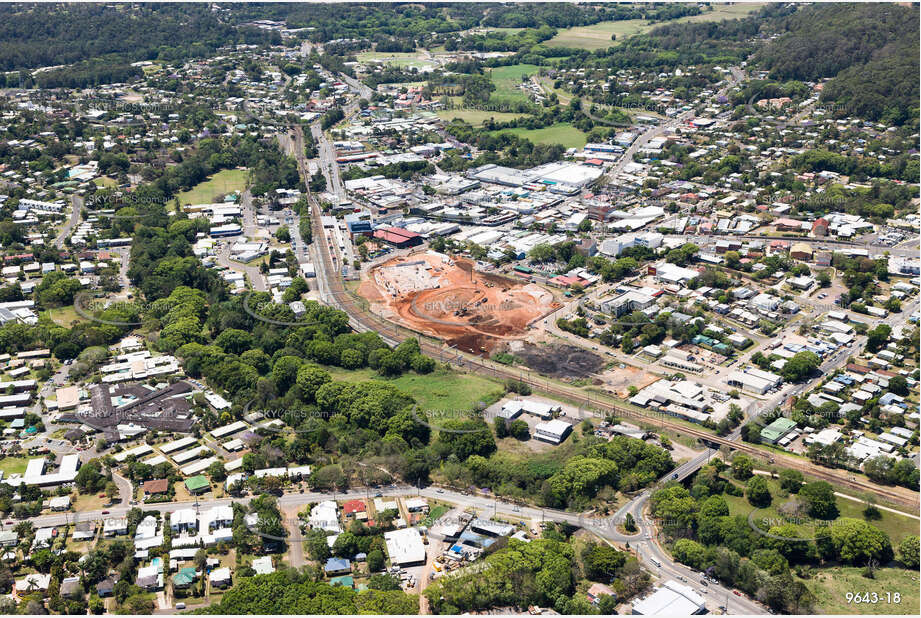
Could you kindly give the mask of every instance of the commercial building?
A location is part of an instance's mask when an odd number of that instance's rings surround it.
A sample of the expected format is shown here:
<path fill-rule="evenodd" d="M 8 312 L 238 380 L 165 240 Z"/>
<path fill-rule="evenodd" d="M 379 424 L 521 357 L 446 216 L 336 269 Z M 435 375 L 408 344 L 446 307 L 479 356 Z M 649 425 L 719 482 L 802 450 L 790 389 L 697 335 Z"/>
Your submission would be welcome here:
<path fill-rule="evenodd" d="M 509 420 L 516 418 L 520 413 L 525 412 L 533 415 L 545 420 L 551 419 L 554 412 L 560 411 L 562 407 L 557 404 L 551 404 L 529 399 L 518 399 L 508 401 L 504 403 L 501 410 L 498 414 L 499 417 Z"/>
<path fill-rule="evenodd" d="M 535 428 L 535 438 L 554 444 L 560 444 L 568 435 L 572 428 L 570 424 L 564 421 L 557 419 L 546 421 L 547 422 L 538 423 Z"/>
<path fill-rule="evenodd" d="M 422 235 L 401 228 L 393 227 L 379 229 L 374 231 L 373 236 L 375 239 L 398 248 L 407 248 L 420 245 L 422 242 Z"/>
<path fill-rule="evenodd" d="M 400 530 L 391 531 L 384 534 L 388 554 L 392 564 L 403 566 L 420 565 L 425 563 L 426 553 L 421 535 L 416 528 L 405 528 Z"/>
<path fill-rule="evenodd" d="M 751 367 L 738 371 L 732 372 L 727 378 L 727 383 L 731 386 L 743 389 L 745 391 L 757 394 L 764 394 L 772 388 L 779 386 L 782 382 L 781 376 L 765 371 Z"/>
<path fill-rule="evenodd" d="M 632 615 L 680 616 L 697 615 L 706 613 L 705 600 L 689 586 L 681 584 L 673 580 L 668 580 L 660 587 L 644 598 L 632 602 Z"/>
<path fill-rule="evenodd" d="M 783 417 L 779 417 L 767 426 L 763 428 L 760 434 L 761 442 L 765 444 L 776 445 L 791 431 L 796 427 L 797 423 L 788 418 Z"/>

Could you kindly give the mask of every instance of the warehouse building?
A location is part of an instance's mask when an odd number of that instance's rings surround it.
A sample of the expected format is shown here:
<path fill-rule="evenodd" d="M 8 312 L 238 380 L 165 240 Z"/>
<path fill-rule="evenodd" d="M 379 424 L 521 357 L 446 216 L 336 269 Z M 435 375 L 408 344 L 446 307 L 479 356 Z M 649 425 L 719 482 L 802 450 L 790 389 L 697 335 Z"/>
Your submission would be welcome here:
<path fill-rule="evenodd" d="M 649 595 L 632 603 L 632 615 L 680 616 L 699 615 L 707 612 L 703 597 L 689 586 L 681 584 L 673 580 L 669 580 Z"/>
<path fill-rule="evenodd" d="M 415 528 L 405 528 L 399 530 L 391 531 L 384 534 L 388 554 L 392 564 L 404 567 L 424 564 L 426 560 L 426 551 L 420 532 Z"/>
<path fill-rule="evenodd" d="M 375 230 L 373 234 L 374 238 L 397 248 L 407 248 L 417 246 L 422 243 L 422 235 L 401 228 L 393 227 Z"/>
<path fill-rule="evenodd" d="M 539 423 L 535 427 L 535 438 L 554 444 L 560 444 L 568 435 L 572 428 L 570 424 L 564 421 L 557 419 Z"/>
<path fill-rule="evenodd" d="M 761 442 L 765 444 L 776 445 L 790 432 L 796 427 L 796 423 L 789 418 L 779 417 L 763 429 L 760 434 Z"/>
<path fill-rule="evenodd" d="M 751 367 L 738 371 L 732 372 L 727 378 L 727 383 L 731 386 L 739 388 L 745 391 L 757 394 L 762 395 L 772 388 L 779 386 L 782 382 L 782 377 L 778 375 Z"/>

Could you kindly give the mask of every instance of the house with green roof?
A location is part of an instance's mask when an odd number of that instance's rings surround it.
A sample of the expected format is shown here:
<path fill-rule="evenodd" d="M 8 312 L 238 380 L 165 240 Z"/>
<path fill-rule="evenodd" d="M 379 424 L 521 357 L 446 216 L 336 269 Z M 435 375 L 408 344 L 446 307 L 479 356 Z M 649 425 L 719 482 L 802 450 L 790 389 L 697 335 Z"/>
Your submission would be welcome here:
<path fill-rule="evenodd" d="M 195 567 L 182 567 L 172 578 L 172 583 L 174 588 L 182 589 L 187 588 L 197 581 L 197 573 Z"/>
<path fill-rule="evenodd" d="M 779 417 L 763 429 L 760 434 L 760 439 L 763 444 L 768 444 L 775 445 L 787 434 L 796 427 L 797 423 L 788 418 L 783 417 Z"/>
<path fill-rule="evenodd" d="M 210 490 L 210 483 L 206 477 L 202 475 L 196 475 L 185 480 L 185 485 L 188 491 L 192 494 L 198 494 L 206 492 Z"/>

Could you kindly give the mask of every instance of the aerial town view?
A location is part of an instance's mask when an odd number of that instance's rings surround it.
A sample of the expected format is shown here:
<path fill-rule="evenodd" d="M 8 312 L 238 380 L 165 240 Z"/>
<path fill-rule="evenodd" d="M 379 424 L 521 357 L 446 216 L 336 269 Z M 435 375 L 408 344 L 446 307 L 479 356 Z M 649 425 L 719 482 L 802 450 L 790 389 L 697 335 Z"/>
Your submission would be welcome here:
<path fill-rule="evenodd" d="M 921 205 L 919 143 L 921 16 L 918 2 L 459 2 L 125 3 L 0 3 L 0 614 L 435 615 L 920 615 L 919 551 Z"/>

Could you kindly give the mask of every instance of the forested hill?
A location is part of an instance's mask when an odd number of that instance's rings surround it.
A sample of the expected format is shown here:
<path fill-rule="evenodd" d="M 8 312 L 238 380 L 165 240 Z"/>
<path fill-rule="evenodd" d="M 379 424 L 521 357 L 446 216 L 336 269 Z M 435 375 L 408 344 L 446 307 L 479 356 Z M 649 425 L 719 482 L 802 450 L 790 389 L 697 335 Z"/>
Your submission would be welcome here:
<path fill-rule="evenodd" d="M 236 43 L 260 43 L 279 36 L 250 28 L 238 28 L 220 21 L 211 11 L 208 4 L 4 4 L 0 5 L 0 70 L 7 71 L 75 63 L 110 56 L 110 61 L 127 63 L 140 60 L 174 60 L 210 54 L 220 46 Z"/>
<path fill-rule="evenodd" d="M 762 46 L 751 59 L 769 71 L 773 79 L 813 81 L 824 78 L 834 78 L 824 89 L 823 100 L 845 108 L 848 114 L 897 123 L 902 123 L 917 116 L 919 92 L 919 13 L 917 5 L 874 4 L 821 4 L 804 7 L 788 16 L 775 19 L 772 30 L 780 36 Z"/>
<path fill-rule="evenodd" d="M 764 45 L 755 55 L 754 60 L 770 71 L 772 77 L 783 80 L 790 79 L 809 81 L 835 76 L 845 69 L 893 54 L 898 49 L 909 44 L 918 45 L 918 9 L 900 5 L 871 3 L 861 4 L 841 4 L 833 3 L 807 6 L 786 17 L 777 19 L 774 31 L 781 33 L 779 37 Z"/>

